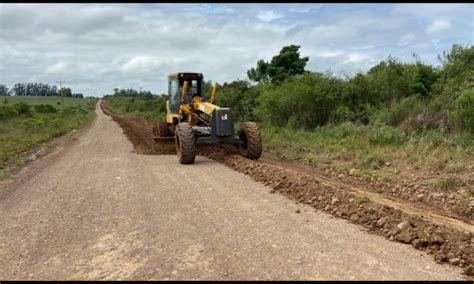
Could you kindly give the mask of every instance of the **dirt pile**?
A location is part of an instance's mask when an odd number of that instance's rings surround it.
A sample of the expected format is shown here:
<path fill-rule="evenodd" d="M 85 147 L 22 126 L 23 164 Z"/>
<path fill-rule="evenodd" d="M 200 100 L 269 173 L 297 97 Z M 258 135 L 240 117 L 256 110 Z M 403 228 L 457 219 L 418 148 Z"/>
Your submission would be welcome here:
<path fill-rule="evenodd" d="M 442 219 L 437 220 L 432 216 L 428 218 L 422 214 L 418 215 L 408 214 L 403 210 L 389 206 L 379 199 L 376 200 L 358 192 L 332 186 L 315 176 L 308 175 L 303 172 L 261 161 L 248 160 L 238 155 L 238 148 L 231 145 L 199 145 L 197 153 L 224 164 L 235 170 L 250 176 L 254 179 L 272 188 L 271 193 L 281 193 L 298 203 L 308 204 L 314 208 L 363 226 L 370 232 L 387 238 L 391 240 L 409 244 L 432 255 L 439 262 L 445 262 L 462 267 L 467 275 L 474 275 L 474 251 L 473 226 L 459 221 L 460 226 L 446 226 Z M 137 153 L 146 154 L 175 154 L 174 140 L 154 142 L 152 136 L 152 123 L 142 119 L 111 114 L 103 104 L 104 112 L 112 117 L 123 129 L 128 138 L 133 144 Z"/>
<path fill-rule="evenodd" d="M 339 180 L 346 183 L 350 183 L 369 191 L 381 194 L 389 198 L 407 201 L 411 203 L 429 207 L 434 209 L 441 214 L 462 220 L 469 223 L 474 224 L 474 198 L 468 198 L 463 194 L 459 194 L 456 192 L 445 192 L 435 191 L 425 186 L 421 186 L 418 184 L 413 184 L 406 186 L 400 184 L 371 180 L 370 178 L 358 176 L 354 174 L 343 175 L 326 167 L 325 169 L 314 170 L 318 175 L 322 175 L 330 178 Z"/>

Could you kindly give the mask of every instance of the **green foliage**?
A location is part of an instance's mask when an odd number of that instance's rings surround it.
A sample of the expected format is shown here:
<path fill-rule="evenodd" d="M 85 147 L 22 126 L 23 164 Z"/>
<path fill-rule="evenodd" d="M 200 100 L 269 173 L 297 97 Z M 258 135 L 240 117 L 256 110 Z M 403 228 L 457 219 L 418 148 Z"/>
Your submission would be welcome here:
<path fill-rule="evenodd" d="M 354 203 L 358 204 L 356 205 L 361 205 L 369 202 L 370 200 L 367 195 L 364 194 L 364 195 L 356 197 L 354 200 Z"/>
<path fill-rule="evenodd" d="M 250 80 L 258 82 L 266 83 L 270 82 L 275 83 L 280 83 L 290 76 L 300 75 L 304 73 L 304 69 L 309 58 L 310 57 L 300 57 L 299 50 L 300 46 L 296 45 L 289 45 L 291 46 L 286 46 L 281 49 L 280 53 L 272 58 L 271 62 L 265 62 L 262 60 L 258 60 L 256 68 L 252 68 L 246 72 Z"/>
<path fill-rule="evenodd" d="M 258 101 L 261 91 L 261 86 L 253 86 L 247 81 L 240 80 L 238 81 L 234 81 L 230 84 L 226 83 L 222 86 L 220 90 L 217 94 L 217 99 L 216 104 L 222 107 L 230 107 L 232 113 L 234 117 L 234 121 L 238 122 L 251 121 L 255 120 L 255 115 L 254 111 L 257 107 L 259 102 Z"/>
<path fill-rule="evenodd" d="M 463 91 L 460 96 L 456 99 L 453 110 L 450 116 L 452 122 L 458 129 L 466 131 L 474 134 L 474 88 L 472 89 Z"/>
<path fill-rule="evenodd" d="M 2 104 L 4 105 L 0 105 L 0 119 L 4 119 L 17 116 L 18 115 L 18 111 L 16 107 L 10 105 Z"/>
<path fill-rule="evenodd" d="M 40 113 L 56 113 L 57 111 L 57 109 L 53 106 L 49 104 L 37 104 L 39 105 L 34 105 L 34 108 L 35 112 Z"/>
<path fill-rule="evenodd" d="M 405 135 L 397 128 L 389 126 L 381 126 L 383 127 L 371 129 L 372 130 L 369 137 L 369 141 L 374 144 L 387 145 L 392 144 L 399 144 L 403 143 L 406 139 Z"/>
<path fill-rule="evenodd" d="M 114 89 L 114 95 L 109 95 L 104 97 L 107 101 L 109 108 L 116 113 L 133 115 L 149 119 L 164 119 L 166 114 L 166 96 L 162 95 L 155 95 L 148 91 L 141 92 L 131 89 L 126 90 Z"/>
<path fill-rule="evenodd" d="M 13 104 L 4 104 L 0 105 L 0 146 L 0 170 L 16 159 L 16 157 L 36 144 L 46 141 L 51 138 L 65 134 L 73 129 L 79 128 L 84 126 L 94 118 L 95 112 L 87 107 L 88 102 L 93 103 L 96 99 L 78 99 L 68 98 L 70 103 L 58 111 L 55 107 L 56 99 L 49 97 L 38 98 L 25 96 L 20 101 L 18 97 L 8 97 L 8 99 L 16 102 Z M 32 101 L 32 104 L 27 103 Z"/>
<path fill-rule="evenodd" d="M 343 89 L 342 80 L 336 78 L 331 76 L 318 73 L 312 73 L 308 72 L 299 77 L 291 77 L 280 85 L 270 85 L 265 87 L 259 99 L 260 103 L 258 109 L 256 110 L 257 116 L 264 124 L 271 124 L 277 126 L 287 126 L 295 128 L 301 128 L 310 129 L 327 123 L 340 98 Z"/>
<path fill-rule="evenodd" d="M 435 186 L 438 190 L 443 191 L 448 191 L 452 190 L 461 184 L 461 182 L 458 178 L 452 177 L 441 177 L 436 181 Z"/>
<path fill-rule="evenodd" d="M 368 168 L 374 169 L 378 169 L 382 167 L 385 163 L 385 161 L 376 155 L 372 153 L 368 153 L 363 159 L 362 162 L 362 166 Z"/>
<path fill-rule="evenodd" d="M 330 118 L 330 122 L 336 124 L 346 121 L 351 121 L 353 120 L 355 116 L 354 112 L 350 110 L 348 106 L 344 105 L 338 105 L 335 110 L 331 113 Z"/>
<path fill-rule="evenodd" d="M 5 85 L 1 84 L 0 85 L 0 96 L 9 96 L 8 89 Z"/>
<path fill-rule="evenodd" d="M 14 108 L 16 109 L 17 113 L 21 115 L 22 114 L 27 115 L 31 114 L 31 107 L 28 103 L 24 102 L 18 102 L 13 105 Z"/>

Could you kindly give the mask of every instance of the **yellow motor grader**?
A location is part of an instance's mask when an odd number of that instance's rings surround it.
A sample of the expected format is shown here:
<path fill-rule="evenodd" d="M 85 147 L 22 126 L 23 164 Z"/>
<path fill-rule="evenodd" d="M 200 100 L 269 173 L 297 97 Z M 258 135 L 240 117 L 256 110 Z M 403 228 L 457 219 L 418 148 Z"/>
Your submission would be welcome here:
<path fill-rule="evenodd" d="M 262 141 L 260 129 L 255 122 L 246 122 L 242 124 L 238 133 L 234 134 L 234 122 L 230 109 L 215 105 L 216 95 L 218 84 L 214 83 L 211 92 L 209 101 L 207 101 L 203 93 L 203 77 L 202 73 L 180 72 L 168 74 L 168 96 L 166 102 L 166 120 L 159 120 L 153 127 L 153 136 L 155 140 L 168 139 L 175 139 L 176 148 L 179 161 L 182 164 L 191 164 L 195 162 L 196 148 L 196 144 L 217 144 L 217 143 L 238 145 L 243 156 L 250 159 L 258 159 L 262 151 Z"/>

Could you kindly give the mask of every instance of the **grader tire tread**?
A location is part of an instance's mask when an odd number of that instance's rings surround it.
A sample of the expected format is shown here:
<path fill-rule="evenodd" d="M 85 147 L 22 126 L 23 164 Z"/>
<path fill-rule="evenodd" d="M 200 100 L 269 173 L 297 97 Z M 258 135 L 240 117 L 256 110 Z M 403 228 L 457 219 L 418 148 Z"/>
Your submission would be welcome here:
<path fill-rule="evenodd" d="M 251 159 L 259 159 L 261 155 L 262 151 L 262 139 L 260 129 L 255 122 L 246 122 L 241 125 L 240 131 L 240 136 L 245 135 L 246 141 L 245 145 L 242 147 L 241 145 L 241 152 L 244 157 Z"/>
<path fill-rule="evenodd" d="M 180 164 L 191 164 L 195 162 L 196 148 L 194 138 L 194 134 L 192 128 L 189 124 L 185 123 L 180 123 L 177 128 L 176 135 L 176 140 L 177 138 L 176 144 L 178 157 Z"/>

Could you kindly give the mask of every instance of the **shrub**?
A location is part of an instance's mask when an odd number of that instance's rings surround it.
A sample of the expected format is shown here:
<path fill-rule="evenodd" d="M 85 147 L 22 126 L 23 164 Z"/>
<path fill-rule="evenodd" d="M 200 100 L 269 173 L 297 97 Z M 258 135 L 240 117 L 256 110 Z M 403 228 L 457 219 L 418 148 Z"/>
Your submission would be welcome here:
<path fill-rule="evenodd" d="M 406 137 L 404 133 L 403 133 L 398 129 L 394 127 L 388 126 L 383 126 L 379 127 L 374 127 L 370 133 L 369 137 L 369 141 L 374 144 L 386 145 L 393 144 L 400 144 L 406 141 Z"/>
<path fill-rule="evenodd" d="M 369 154 L 363 159 L 362 164 L 362 166 L 366 168 L 379 169 L 385 164 L 385 161 L 382 159 L 373 154 Z"/>
<path fill-rule="evenodd" d="M 452 177 L 442 177 L 436 181 L 435 187 L 439 190 L 443 191 L 447 191 L 451 190 L 455 188 L 461 184 L 461 182 L 458 178 Z"/>
<path fill-rule="evenodd" d="M 30 130 L 33 131 L 35 131 L 46 126 L 47 123 L 46 116 L 37 114 L 33 116 L 25 119 L 23 122 L 24 126 Z"/>
<path fill-rule="evenodd" d="M 34 106 L 34 110 L 38 113 L 56 113 L 57 111 L 57 110 L 54 106 L 47 104 L 39 104 Z"/>
<path fill-rule="evenodd" d="M 23 114 L 27 115 L 31 114 L 31 107 L 28 103 L 24 102 L 18 102 L 13 105 L 16 109 L 18 113 L 19 114 Z"/>
<path fill-rule="evenodd" d="M 343 105 L 339 105 L 331 115 L 330 120 L 332 123 L 336 123 L 336 124 L 341 122 L 348 121 L 352 120 L 354 118 L 354 114 L 348 107 Z"/>
<path fill-rule="evenodd" d="M 454 108 L 450 115 L 450 119 L 453 125 L 460 130 L 472 133 L 474 133 L 474 88 L 472 89 L 463 91 L 460 96 L 456 99 L 454 104 Z"/>
<path fill-rule="evenodd" d="M 18 115 L 18 112 L 17 108 L 14 107 L 9 105 L 0 105 L 0 119 L 4 119 L 13 117 Z"/>

